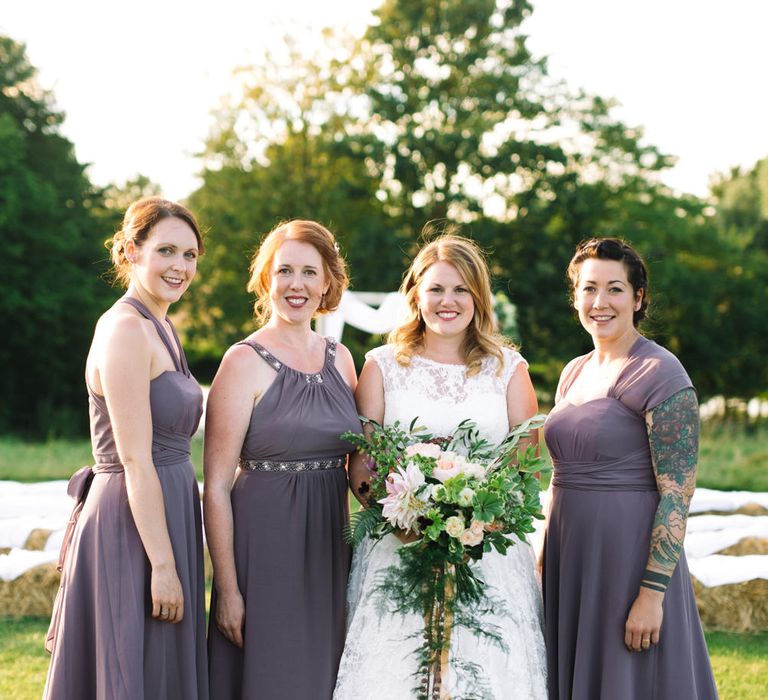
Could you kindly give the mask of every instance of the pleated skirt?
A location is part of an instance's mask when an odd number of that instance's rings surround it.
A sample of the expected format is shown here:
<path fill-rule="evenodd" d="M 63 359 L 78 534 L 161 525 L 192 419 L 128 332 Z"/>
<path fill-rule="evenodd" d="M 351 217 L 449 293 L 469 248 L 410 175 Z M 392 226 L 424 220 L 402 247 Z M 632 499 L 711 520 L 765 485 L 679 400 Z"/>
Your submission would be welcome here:
<path fill-rule="evenodd" d="M 625 621 L 638 592 L 638 586 L 648 558 L 651 531 L 659 495 L 654 491 L 606 491 L 554 488 L 546 536 L 543 573 L 549 693 L 550 700 L 714 700 L 718 697 L 684 552 L 679 561 L 664 598 L 664 615 L 658 644 L 643 652 L 631 652 L 624 645 Z"/>
<path fill-rule="evenodd" d="M 208 687 L 205 636 L 205 594 L 201 514 L 199 492 L 192 464 L 186 461 L 157 468 L 163 494 L 167 524 L 184 598 L 184 618 L 178 625 L 151 618 L 150 566 L 128 505 L 124 471 L 113 471 L 95 474 L 75 530 L 64 564 L 62 583 L 54 607 L 52 653 L 43 700 L 208 700 Z"/>
<path fill-rule="evenodd" d="M 345 468 L 301 472 L 240 472 L 233 487 L 234 549 L 238 585 L 245 603 L 244 648 L 240 649 L 227 640 L 217 628 L 215 581 L 209 623 L 209 660 L 211 696 L 219 700 L 241 699 L 278 700 L 323 700 L 332 696 L 345 635 L 345 597 L 351 554 L 342 534 L 348 518 L 347 481 Z"/>

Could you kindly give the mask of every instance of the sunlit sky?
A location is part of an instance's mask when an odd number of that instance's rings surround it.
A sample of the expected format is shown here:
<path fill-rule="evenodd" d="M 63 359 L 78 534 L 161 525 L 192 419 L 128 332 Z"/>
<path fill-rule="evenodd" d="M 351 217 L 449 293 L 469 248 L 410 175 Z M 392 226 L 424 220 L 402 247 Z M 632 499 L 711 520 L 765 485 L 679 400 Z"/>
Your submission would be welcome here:
<path fill-rule="evenodd" d="M 74 142 L 78 159 L 89 164 L 89 175 L 96 184 L 120 183 L 140 172 L 161 185 L 166 196 L 182 199 L 196 187 L 199 164 L 194 157 L 212 125 L 211 111 L 233 86 L 232 68 L 255 61 L 263 47 L 273 45 L 284 33 L 279 23 L 298 22 L 319 34 L 323 26 L 346 24 L 359 33 L 379 0 L 217 0 L 213 2 L 166 0 L 65 0 L 1 0 L 0 32 L 26 43 L 30 60 L 39 70 L 40 83 L 55 92 L 58 107 L 67 113 L 63 133 Z M 534 0 L 534 15 L 524 24 L 534 54 L 549 56 L 550 73 L 571 85 L 621 102 L 618 115 L 631 125 L 643 125 L 648 140 L 679 159 L 663 179 L 676 189 L 705 196 L 710 175 L 737 165 L 749 167 L 768 154 L 768 92 L 764 88 L 768 63 L 768 4 L 755 0 L 646 0 L 643 4 L 626 0 Z"/>

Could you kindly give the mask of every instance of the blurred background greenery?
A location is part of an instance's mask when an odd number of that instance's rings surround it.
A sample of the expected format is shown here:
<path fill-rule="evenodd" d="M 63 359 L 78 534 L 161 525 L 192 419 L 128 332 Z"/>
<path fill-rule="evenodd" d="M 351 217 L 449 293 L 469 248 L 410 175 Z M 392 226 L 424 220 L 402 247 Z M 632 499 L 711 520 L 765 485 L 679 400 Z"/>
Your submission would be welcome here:
<path fill-rule="evenodd" d="M 201 259 L 198 280 L 175 312 L 196 376 L 209 382 L 226 347 L 252 330 L 251 301 L 245 291 L 248 260 L 261 235 L 281 220 L 299 217 L 319 220 L 335 231 L 351 267 L 353 290 L 394 291 L 428 221 L 456 223 L 489 252 L 495 288 L 514 302 L 521 345 L 544 405 L 550 402 L 562 364 L 590 347 L 569 306 L 564 270 L 577 241 L 591 235 L 619 235 L 633 242 L 650 260 L 653 314 L 644 331 L 679 355 L 704 399 L 713 395 L 763 397 L 768 389 L 767 347 L 764 318 L 768 288 L 768 158 L 714 179 L 708 198 L 672 192 L 659 178 L 673 158 L 644 141 L 642 129 L 618 121 L 610 100 L 572 90 L 548 75 L 546 61 L 530 55 L 524 25 L 532 7 L 525 0 L 425 0 L 419 3 L 385 0 L 361 39 L 326 31 L 321 48 L 308 48 L 286 36 L 284 51 L 240 72 L 240 90 L 223 101 L 199 159 L 202 185 L 186 200 L 207 232 L 208 253 Z M 0 36 L 0 338 L 0 434 L 32 439 L 79 438 L 88 434 L 82 371 L 93 323 L 120 293 L 103 280 L 108 264 L 103 242 L 115 230 L 129 201 L 160 189 L 143 175 L 121 185 L 94 187 L 62 131 L 54 95 L 40 88 L 23 46 L 12 37 Z M 348 327 L 343 338 L 359 364 L 366 349 L 382 341 Z"/>

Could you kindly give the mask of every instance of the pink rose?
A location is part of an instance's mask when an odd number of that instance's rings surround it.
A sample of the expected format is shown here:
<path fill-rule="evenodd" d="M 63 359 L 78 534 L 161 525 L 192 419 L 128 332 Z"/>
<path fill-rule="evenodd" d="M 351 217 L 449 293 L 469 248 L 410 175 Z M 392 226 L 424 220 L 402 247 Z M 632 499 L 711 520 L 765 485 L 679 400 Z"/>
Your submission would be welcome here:
<path fill-rule="evenodd" d="M 433 477 L 442 482 L 444 482 L 460 473 L 460 468 L 464 462 L 464 458 L 452 452 L 442 452 L 438 458 L 436 467 L 433 471 Z"/>
<path fill-rule="evenodd" d="M 471 527 L 465 530 L 460 537 L 460 542 L 466 546 L 474 546 L 479 544 L 483 541 L 484 534 L 481 526 L 479 531 Z"/>
<path fill-rule="evenodd" d="M 407 457 L 411 457 L 415 455 L 438 459 L 441 453 L 439 446 L 433 443 L 416 443 L 405 448 L 405 453 Z"/>

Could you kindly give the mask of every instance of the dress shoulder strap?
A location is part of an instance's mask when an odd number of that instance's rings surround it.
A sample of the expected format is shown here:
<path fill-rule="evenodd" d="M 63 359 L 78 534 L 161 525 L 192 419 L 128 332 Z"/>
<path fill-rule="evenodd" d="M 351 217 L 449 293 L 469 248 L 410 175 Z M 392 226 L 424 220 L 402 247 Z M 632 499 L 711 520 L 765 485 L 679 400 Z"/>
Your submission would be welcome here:
<path fill-rule="evenodd" d="M 330 336 L 326 336 L 324 339 L 326 343 L 326 366 L 333 365 L 337 351 L 337 340 Z"/>
<path fill-rule="evenodd" d="M 176 370 L 186 375 L 189 375 L 189 370 L 184 352 L 175 328 L 169 320 L 176 346 L 176 352 L 166 330 L 153 314 L 152 314 L 142 302 L 132 297 L 123 297 L 120 302 L 129 304 L 133 307 L 145 318 L 151 321 L 154 325 L 158 334 L 169 353 L 171 357 Z"/>
<path fill-rule="evenodd" d="M 235 344 L 238 345 L 245 345 L 250 347 L 258 354 L 272 367 L 277 371 L 280 371 L 284 365 L 262 345 L 255 341 L 247 340 L 243 340 Z"/>

